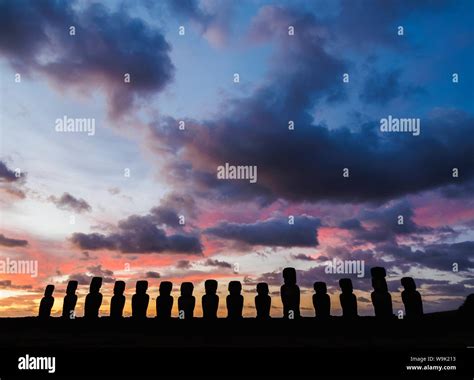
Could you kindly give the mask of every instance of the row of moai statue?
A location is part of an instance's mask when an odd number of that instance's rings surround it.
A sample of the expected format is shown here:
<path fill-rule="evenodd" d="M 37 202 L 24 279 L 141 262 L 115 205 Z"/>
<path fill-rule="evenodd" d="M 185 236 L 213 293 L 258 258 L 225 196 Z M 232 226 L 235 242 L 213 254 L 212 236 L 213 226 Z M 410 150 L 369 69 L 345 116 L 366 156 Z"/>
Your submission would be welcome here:
<path fill-rule="evenodd" d="M 386 274 L 385 269 L 381 267 L 373 267 L 371 271 L 373 291 L 371 295 L 375 316 L 379 318 L 393 318 L 392 301 L 385 278 Z M 284 268 L 283 273 L 284 284 L 280 287 L 283 306 L 284 318 L 293 319 L 300 317 L 300 290 L 297 284 L 295 268 Z M 410 277 L 405 277 L 400 280 L 403 287 L 402 298 L 405 308 L 406 317 L 412 319 L 422 317 L 423 309 L 421 295 L 416 289 L 415 281 Z M 339 280 L 341 290 L 340 299 L 343 318 L 353 318 L 358 316 L 357 305 L 357 299 L 354 293 L 351 279 L 345 278 Z M 216 280 L 205 280 L 205 293 L 202 298 L 203 319 L 217 319 L 219 300 L 217 293 L 218 284 Z M 102 284 L 102 277 L 93 277 L 90 284 L 90 288 L 85 301 L 84 318 L 98 318 L 102 299 L 100 291 Z M 228 286 L 229 294 L 226 298 L 228 318 L 233 319 L 242 318 L 244 299 L 241 294 L 242 286 L 239 281 L 231 281 Z M 331 304 L 327 289 L 326 282 L 314 282 L 315 293 L 312 298 L 316 317 L 323 319 L 331 316 Z M 159 288 L 159 295 L 156 300 L 156 317 L 165 319 L 171 317 L 174 300 L 171 294 L 172 290 L 172 283 L 168 281 L 161 281 Z M 136 292 L 132 297 L 132 318 L 146 318 L 149 303 L 148 286 L 148 281 L 136 281 Z M 193 319 L 196 301 L 193 295 L 194 285 L 190 282 L 183 282 L 180 288 L 181 294 L 178 300 L 179 319 Z M 268 283 L 257 283 L 256 290 L 255 305 L 258 319 L 270 318 L 271 300 Z M 113 290 L 114 294 L 111 300 L 110 313 L 110 318 L 122 318 L 126 299 L 124 295 L 125 281 L 116 281 Z M 74 312 L 77 301 L 76 289 L 77 291 L 78 281 L 69 281 L 63 303 L 62 318 L 74 318 Z M 54 302 L 53 294 L 55 285 L 47 285 L 44 296 L 41 301 L 39 311 L 39 317 L 49 318 Z"/>

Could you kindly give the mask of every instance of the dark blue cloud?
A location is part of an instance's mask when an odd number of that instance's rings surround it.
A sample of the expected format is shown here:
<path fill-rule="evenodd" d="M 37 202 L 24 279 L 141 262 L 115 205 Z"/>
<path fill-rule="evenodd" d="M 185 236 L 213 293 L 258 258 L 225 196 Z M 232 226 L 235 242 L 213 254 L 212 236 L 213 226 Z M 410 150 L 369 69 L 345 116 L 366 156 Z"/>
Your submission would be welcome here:
<path fill-rule="evenodd" d="M 80 213 L 84 212 L 88 212 L 92 209 L 90 205 L 83 199 L 79 199 L 66 192 L 67 193 L 63 193 L 61 197 L 49 196 L 49 200 L 54 203 L 57 207 L 61 209 L 68 210 Z"/>
<path fill-rule="evenodd" d="M 0 160 L 0 182 L 5 182 L 9 183 L 18 181 L 22 178 L 16 176 L 14 171 L 7 167 L 6 163 Z"/>
<path fill-rule="evenodd" d="M 290 225 L 287 218 L 276 218 L 249 224 L 223 222 L 214 227 L 209 228 L 204 231 L 206 233 L 222 239 L 226 239 L 254 246 L 258 245 L 288 247 L 313 247 L 318 245 L 317 234 L 317 229 L 321 224 L 319 219 L 306 216 L 295 217 L 294 224 Z"/>
<path fill-rule="evenodd" d="M 92 233 L 88 234 L 82 233 L 74 233 L 71 238 L 72 243 L 81 249 L 94 250 L 103 249 L 119 251 L 123 253 L 161 253 L 163 252 L 174 253 L 202 254 L 202 245 L 198 235 L 191 233 L 181 233 L 169 234 L 164 229 L 159 227 L 163 223 L 162 214 L 157 214 L 151 213 L 144 216 L 136 215 L 132 215 L 125 219 L 119 221 L 117 225 L 117 231 L 109 234 Z"/>
<path fill-rule="evenodd" d="M 28 241 L 26 240 L 9 238 L 2 234 L 0 234 L 0 246 L 11 247 L 24 247 L 28 245 Z"/>
<path fill-rule="evenodd" d="M 16 71 L 25 74 L 44 75 L 61 86 L 78 86 L 89 91 L 100 86 L 105 90 L 109 106 L 109 114 L 115 118 L 131 110 L 139 98 L 149 96 L 161 90 L 172 79 L 174 68 L 169 56 L 170 48 L 160 31 L 151 28 L 138 18 L 130 17 L 124 9 L 114 12 L 99 4 L 91 4 L 77 11 L 74 2 L 22 0 L 18 1 L 1 1 L 0 6 L 0 53 Z M 129 73 L 132 78 L 129 84 L 124 83 L 124 73 Z M 76 36 L 69 35 L 69 27 L 73 25 L 76 29 Z M 48 60 L 43 59 L 47 54 Z"/>
<path fill-rule="evenodd" d="M 277 7 L 266 7 L 256 17 L 251 27 L 250 36 L 258 36 L 261 40 L 275 42 L 276 52 L 266 81 L 248 96 L 229 99 L 223 104 L 217 117 L 208 120 L 188 122 L 189 128 L 185 134 L 175 129 L 176 120 L 168 119 L 153 123 L 154 144 L 169 156 L 167 172 L 172 174 L 174 183 L 184 183 L 196 193 L 220 200 L 258 200 L 262 203 L 280 198 L 297 201 L 317 201 L 324 200 L 348 202 L 384 201 L 453 184 L 461 185 L 474 179 L 474 120 L 472 115 L 456 110 L 444 110 L 421 118 L 421 133 L 418 137 L 405 133 L 379 133 L 379 119 L 363 124 L 355 123 L 348 128 L 314 122 L 313 108 L 322 107 L 328 95 L 342 87 L 342 74 L 347 67 L 346 62 L 330 50 L 331 43 L 321 24 L 313 15 Z M 255 184 L 216 180 L 216 167 L 227 162 L 240 165 L 257 165 L 259 181 Z M 297 25 L 295 36 L 287 36 L 287 25 Z M 420 117 L 417 112 L 413 114 L 394 114 L 393 117 Z M 454 179 L 451 174 L 455 166 L 463 174 Z M 295 131 L 288 130 L 288 120 L 295 121 Z M 349 178 L 343 177 L 343 168 L 349 168 Z M 404 85 L 400 85 L 399 96 L 404 94 Z M 389 88 L 391 83 L 382 83 L 382 87 Z M 376 90 L 369 98 L 379 97 Z"/>
<path fill-rule="evenodd" d="M 369 104 L 384 105 L 393 99 L 403 96 L 405 99 L 415 94 L 422 92 L 421 88 L 412 86 L 404 85 L 401 82 L 401 70 L 392 70 L 394 71 L 384 72 L 371 71 L 367 77 L 362 87 L 360 94 L 360 99 L 365 103 Z"/>

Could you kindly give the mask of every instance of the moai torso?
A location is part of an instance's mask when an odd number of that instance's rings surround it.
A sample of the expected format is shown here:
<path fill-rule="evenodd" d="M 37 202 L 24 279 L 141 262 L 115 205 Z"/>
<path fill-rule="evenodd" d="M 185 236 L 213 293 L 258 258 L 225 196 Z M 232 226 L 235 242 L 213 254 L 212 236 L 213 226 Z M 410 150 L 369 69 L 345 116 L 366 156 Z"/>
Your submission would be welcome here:
<path fill-rule="evenodd" d="M 149 296 L 146 292 L 148 287 L 148 281 L 137 281 L 136 286 L 136 293 L 132 297 L 132 317 L 140 319 L 146 318 L 147 314 L 147 310 L 149 302 Z"/>
<path fill-rule="evenodd" d="M 269 295 L 269 289 L 267 283 L 258 283 L 257 286 L 257 295 L 255 298 L 255 305 L 257 314 L 257 318 L 261 319 L 270 318 L 271 301 L 271 297 Z"/>
<path fill-rule="evenodd" d="M 116 281 L 114 287 L 114 294 L 111 300 L 110 313 L 110 318 L 121 318 L 123 315 L 123 310 L 125 303 L 125 296 L 123 295 L 125 288 L 125 281 Z"/>
<path fill-rule="evenodd" d="M 180 318 L 186 319 L 190 319 L 194 317 L 195 297 L 192 295 L 194 287 L 192 283 L 188 282 L 181 283 L 181 295 L 178 299 L 178 310 L 179 308 Z"/>
<path fill-rule="evenodd" d="M 296 282 L 296 272 L 294 268 L 285 268 L 283 271 L 284 283 L 281 287 L 281 300 L 282 298 L 284 317 L 287 318 L 298 318 L 300 315 L 300 290 Z"/>
<path fill-rule="evenodd" d="M 52 295 L 54 291 L 54 285 L 47 285 L 46 289 L 45 290 L 44 296 L 41 300 L 39 310 L 39 317 L 42 318 L 49 318 L 51 314 L 51 310 L 54 304 L 54 299 Z"/>
<path fill-rule="evenodd" d="M 243 304 L 243 297 L 240 293 L 242 287 L 240 281 L 231 281 L 228 288 L 230 293 L 226 299 L 226 304 L 228 312 L 228 318 L 233 319 L 242 318 Z"/>
<path fill-rule="evenodd" d="M 400 280 L 405 289 L 402 292 L 402 300 L 404 304 L 405 308 L 406 316 L 409 319 L 419 318 L 423 316 L 423 310 L 422 299 L 420 293 L 416 289 L 416 285 L 412 277 L 405 277 Z"/>
<path fill-rule="evenodd" d="M 66 293 L 66 296 L 64 297 L 63 304 L 62 317 L 67 319 L 71 319 L 75 318 L 74 312 L 77 301 L 77 296 L 75 293 L 78 285 L 77 281 L 72 280 L 68 282 Z"/>
<path fill-rule="evenodd" d="M 327 292 L 327 288 L 325 282 L 316 282 L 313 286 L 316 292 L 312 297 L 313 303 L 315 310 L 315 315 L 320 318 L 326 318 L 330 316 L 330 298 Z"/>
<path fill-rule="evenodd" d="M 85 305 L 85 311 L 84 318 L 98 318 L 99 312 L 100 307 L 102 302 L 102 295 L 99 291 L 102 284 L 102 278 L 98 277 L 93 277 L 91 281 L 89 294 L 86 296 Z"/>
<path fill-rule="evenodd" d="M 156 307 L 157 317 L 165 319 L 171 318 L 172 308 L 174 300 L 171 295 L 172 287 L 172 283 L 168 281 L 163 281 L 160 285 L 160 296 L 157 297 L 156 302 Z"/>
<path fill-rule="evenodd" d="M 217 313 L 219 301 L 219 296 L 216 294 L 217 290 L 217 281 L 213 280 L 206 280 L 205 285 L 206 294 L 202 298 L 203 318 L 208 319 L 213 319 L 217 318 Z"/>

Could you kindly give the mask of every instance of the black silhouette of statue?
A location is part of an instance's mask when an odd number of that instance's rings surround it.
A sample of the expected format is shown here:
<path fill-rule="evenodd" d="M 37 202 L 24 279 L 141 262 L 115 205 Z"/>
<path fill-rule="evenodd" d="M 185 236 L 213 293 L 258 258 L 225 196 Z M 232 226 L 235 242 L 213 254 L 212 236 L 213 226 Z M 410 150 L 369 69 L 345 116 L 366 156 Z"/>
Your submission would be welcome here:
<path fill-rule="evenodd" d="M 265 319 L 270 318 L 271 301 L 271 297 L 269 295 L 269 288 L 267 283 L 258 283 L 256 288 L 257 292 L 257 296 L 255 298 L 255 305 L 258 319 Z"/>
<path fill-rule="evenodd" d="M 178 307 L 181 319 L 190 319 L 194 317 L 195 299 L 193 293 L 194 285 L 190 282 L 182 282 L 180 290 L 182 295 L 178 299 Z"/>
<path fill-rule="evenodd" d="M 300 290 L 297 284 L 296 275 L 296 269 L 288 267 L 283 270 L 284 285 L 281 286 L 281 299 L 283 304 L 284 318 L 296 319 L 300 317 Z"/>
<path fill-rule="evenodd" d="M 385 268 L 381 267 L 371 267 L 372 285 L 374 290 L 371 294 L 371 299 L 373 304 L 375 316 L 379 318 L 389 318 L 393 317 L 392 301 L 385 278 L 386 274 Z"/>
<path fill-rule="evenodd" d="M 148 281 L 144 280 L 136 281 L 136 293 L 132 297 L 132 317 L 134 318 L 141 319 L 146 318 L 147 314 L 147 310 L 149 302 L 149 296 L 146 292 L 148 288 Z"/>
<path fill-rule="evenodd" d="M 52 296 L 55 288 L 52 284 L 46 286 L 44 294 L 44 297 L 41 299 L 39 309 L 39 318 L 43 318 L 45 319 L 49 318 L 51 314 L 51 310 L 54 304 L 54 297 Z"/>
<path fill-rule="evenodd" d="M 226 298 L 226 304 L 228 312 L 228 319 L 238 319 L 242 318 L 243 305 L 244 299 L 241 294 L 242 286 L 240 281 L 230 281 L 228 286 L 229 294 Z"/>
<path fill-rule="evenodd" d="M 75 318 L 74 312 L 77 301 L 77 296 L 75 293 L 77 289 L 78 285 L 78 281 L 74 280 L 69 280 L 66 291 L 66 295 L 63 301 L 62 318 L 73 319 Z"/>
<path fill-rule="evenodd" d="M 474 318 L 474 293 L 470 293 L 466 298 L 463 304 L 458 308 L 458 312 L 457 313 L 459 317 L 467 321 L 471 322 Z"/>
<path fill-rule="evenodd" d="M 219 296 L 216 294 L 218 285 L 217 280 L 210 279 L 205 281 L 205 293 L 202 298 L 203 318 L 206 319 L 217 319 L 217 313 L 219 301 Z"/>
<path fill-rule="evenodd" d="M 404 288 L 401 294 L 403 303 L 405 307 L 405 313 L 407 319 L 415 319 L 423 317 L 423 310 L 422 299 L 420 293 L 416 289 L 416 285 L 414 279 L 411 277 L 404 277 L 401 279 L 401 283 Z"/>
<path fill-rule="evenodd" d="M 167 319 L 171 318 L 172 308 L 174 300 L 171 295 L 172 289 L 172 283 L 168 281 L 162 281 L 160 284 L 159 291 L 160 295 L 156 298 L 156 312 L 157 318 Z"/>
<path fill-rule="evenodd" d="M 111 300 L 110 313 L 110 318 L 122 318 L 123 314 L 123 310 L 125 303 L 126 299 L 124 295 L 125 287 L 125 281 L 116 281 L 114 285 L 114 289 L 113 290 L 114 294 Z"/>
<path fill-rule="evenodd" d="M 315 282 L 313 286 L 315 291 L 315 293 L 312 298 L 314 308 L 316 317 L 321 318 L 328 318 L 330 315 L 330 298 L 327 292 L 327 287 L 325 282 Z"/>
<path fill-rule="evenodd" d="M 102 302 L 102 293 L 101 295 L 100 290 L 102 283 L 102 277 L 93 277 L 90 284 L 89 293 L 86 297 L 85 302 L 85 309 L 84 318 L 98 318 L 99 312 L 100 307 Z"/>
<path fill-rule="evenodd" d="M 357 305 L 357 301 L 356 297 L 353 293 L 353 287 L 351 279 L 347 278 L 339 279 L 339 285 L 341 289 L 342 293 L 340 295 L 340 300 L 342 311 L 342 316 L 345 318 L 354 318 L 358 316 Z"/>

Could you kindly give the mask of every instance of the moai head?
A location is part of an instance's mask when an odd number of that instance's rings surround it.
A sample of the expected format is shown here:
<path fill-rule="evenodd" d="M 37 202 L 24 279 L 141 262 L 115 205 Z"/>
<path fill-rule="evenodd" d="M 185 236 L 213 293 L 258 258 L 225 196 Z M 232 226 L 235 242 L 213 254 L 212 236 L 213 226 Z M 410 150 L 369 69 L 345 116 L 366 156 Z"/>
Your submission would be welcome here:
<path fill-rule="evenodd" d="M 190 282 L 183 282 L 181 285 L 180 292 L 181 290 L 181 296 L 190 297 L 192 296 L 194 287 L 192 283 Z"/>
<path fill-rule="evenodd" d="M 371 277 L 374 278 L 385 278 L 386 276 L 386 271 L 384 267 L 374 267 L 370 269 L 371 275 Z"/>
<path fill-rule="evenodd" d="M 283 273 L 284 283 L 287 285 L 296 285 L 296 272 L 295 268 L 287 267 L 288 268 L 284 268 Z"/>
<path fill-rule="evenodd" d="M 144 280 L 141 280 L 136 282 L 136 294 L 145 294 L 148 288 L 148 281 Z"/>
<path fill-rule="evenodd" d="M 54 285 L 50 285 L 52 284 L 48 285 L 47 285 L 45 289 L 44 296 L 47 297 L 51 297 L 53 293 L 55 288 Z"/>
<path fill-rule="evenodd" d="M 230 281 L 228 287 L 229 293 L 232 295 L 240 295 L 242 288 L 240 281 Z"/>
<path fill-rule="evenodd" d="M 93 277 L 91 281 L 90 286 L 89 292 L 92 293 L 98 293 L 100 290 L 102 283 L 102 278 L 100 277 Z"/>
<path fill-rule="evenodd" d="M 205 290 L 206 294 L 216 294 L 218 285 L 217 281 L 212 279 L 210 279 L 205 281 Z"/>
<path fill-rule="evenodd" d="M 405 290 L 410 291 L 415 291 L 416 289 L 416 285 L 414 279 L 411 277 L 404 277 L 401 279 L 401 283 Z"/>
<path fill-rule="evenodd" d="M 315 282 L 313 286 L 317 294 L 326 294 L 327 292 L 327 287 L 325 282 Z"/>
<path fill-rule="evenodd" d="M 114 295 L 123 295 L 125 288 L 125 282 L 123 281 L 116 281 L 114 285 L 114 287 L 113 291 Z"/>
<path fill-rule="evenodd" d="M 384 277 L 373 277 L 372 280 L 372 285 L 375 291 L 385 292 L 388 291 L 388 287 L 386 281 Z"/>
<path fill-rule="evenodd" d="M 164 296 L 168 296 L 171 294 L 172 288 L 172 283 L 169 281 L 161 281 L 159 289 L 160 295 Z"/>
<path fill-rule="evenodd" d="M 351 279 L 347 278 L 344 278 L 339 280 L 339 285 L 343 293 L 352 293 L 353 291 L 353 287 Z"/>
<path fill-rule="evenodd" d="M 74 295 L 77 289 L 78 285 L 78 281 L 74 280 L 70 280 L 72 281 L 69 281 L 67 286 L 66 293 L 68 295 Z"/>
<path fill-rule="evenodd" d="M 256 288 L 258 295 L 260 295 L 264 296 L 269 294 L 269 288 L 267 283 L 262 282 L 257 284 Z"/>

